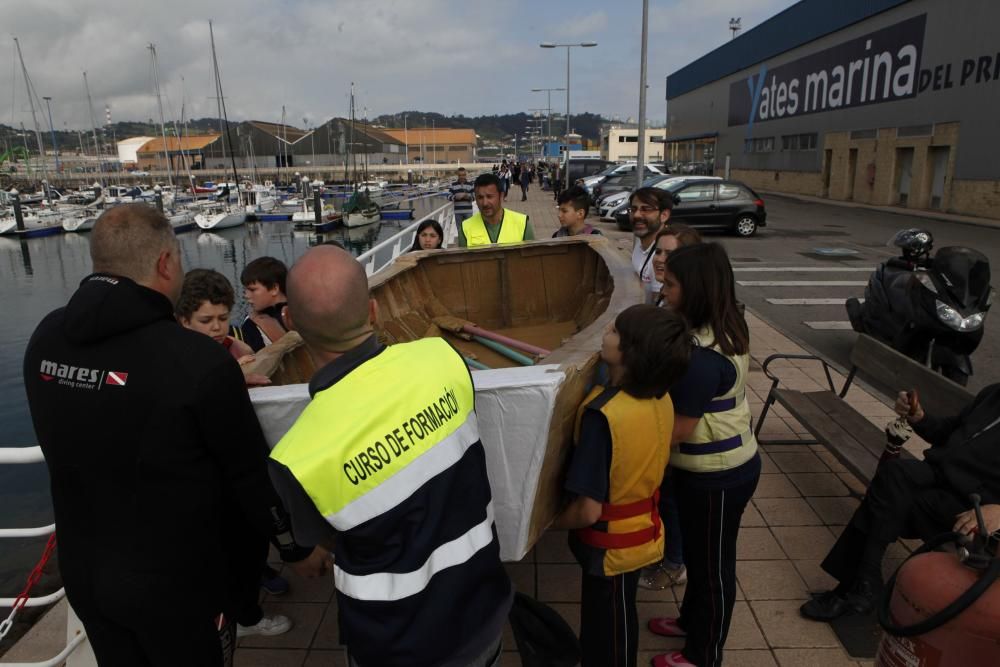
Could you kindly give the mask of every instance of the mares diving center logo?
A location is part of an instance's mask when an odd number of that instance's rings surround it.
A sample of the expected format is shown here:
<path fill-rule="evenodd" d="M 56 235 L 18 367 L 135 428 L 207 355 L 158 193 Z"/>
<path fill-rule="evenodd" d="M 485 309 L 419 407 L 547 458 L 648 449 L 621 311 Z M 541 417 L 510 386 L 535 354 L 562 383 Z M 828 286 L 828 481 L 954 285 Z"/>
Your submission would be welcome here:
<path fill-rule="evenodd" d="M 72 388 L 100 390 L 101 386 L 126 386 L 128 373 L 119 371 L 107 371 L 59 363 L 42 359 L 40 366 L 40 379 L 46 382 L 57 380 L 58 384 Z"/>
<path fill-rule="evenodd" d="M 762 64 L 757 73 L 730 85 L 729 126 L 748 124 L 748 133 L 755 123 L 819 112 L 906 99 L 916 95 L 926 20 L 926 15 L 921 15 L 769 70 L 766 64 Z"/>

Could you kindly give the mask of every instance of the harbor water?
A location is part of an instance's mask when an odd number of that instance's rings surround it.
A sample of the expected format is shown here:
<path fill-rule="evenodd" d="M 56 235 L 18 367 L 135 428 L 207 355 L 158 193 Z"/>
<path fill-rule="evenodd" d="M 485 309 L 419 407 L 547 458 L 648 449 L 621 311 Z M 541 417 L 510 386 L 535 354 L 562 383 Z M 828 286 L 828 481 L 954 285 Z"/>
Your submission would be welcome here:
<path fill-rule="evenodd" d="M 49 312 L 65 304 L 83 278 L 90 272 L 89 234 L 68 234 L 22 241 L 0 237 L 0 293 L 6 316 L 0 319 L 0 435 L 0 447 L 36 445 L 22 380 L 22 364 L 25 348 L 36 325 Z M 179 236 L 184 269 L 211 268 L 220 271 L 231 281 L 238 296 L 232 320 L 242 319 L 247 310 L 238 278 L 246 263 L 260 256 L 273 256 L 290 265 L 315 244 L 333 238 L 357 256 L 408 226 L 412 221 L 383 220 L 379 223 L 352 229 L 341 228 L 321 235 L 294 230 L 291 222 L 262 222 L 212 233 L 187 232 Z M 53 522 L 45 464 L 0 466 L 0 527 L 42 526 Z M 4 540 L 0 553 L 0 597 L 18 595 L 30 568 L 41 553 L 45 539 Z M 414 220 L 424 216 L 444 202 L 435 197 L 414 201 Z"/>

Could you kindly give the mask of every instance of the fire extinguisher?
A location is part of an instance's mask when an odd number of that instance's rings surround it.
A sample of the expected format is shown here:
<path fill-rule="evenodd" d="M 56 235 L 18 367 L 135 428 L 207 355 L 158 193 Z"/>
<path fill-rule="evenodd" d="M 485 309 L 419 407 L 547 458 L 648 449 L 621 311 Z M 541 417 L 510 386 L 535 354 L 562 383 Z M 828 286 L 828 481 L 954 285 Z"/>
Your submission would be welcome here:
<path fill-rule="evenodd" d="M 973 537 L 951 532 L 939 535 L 915 551 L 889 579 L 883 601 L 879 609 L 879 621 L 885 631 L 876 656 L 876 667 L 971 667 L 1000 665 L 1000 586 L 992 586 L 1000 576 L 997 538 L 986 533 L 978 494 L 971 494 L 979 528 Z M 959 546 L 957 554 L 934 551 L 949 542 Z"/>

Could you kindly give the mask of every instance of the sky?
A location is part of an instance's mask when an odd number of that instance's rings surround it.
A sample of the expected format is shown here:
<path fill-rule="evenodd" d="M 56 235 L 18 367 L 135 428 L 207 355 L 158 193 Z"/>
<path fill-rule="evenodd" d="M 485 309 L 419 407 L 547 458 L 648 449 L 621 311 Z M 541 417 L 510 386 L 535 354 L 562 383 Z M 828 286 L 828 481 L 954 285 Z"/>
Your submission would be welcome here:
<path fill-rule="evenodd" d="M 571 113 L 587 111 L 623 121 L 638 116 L 642 9 L 641 0 L 503 0 L 494 3 L 477 0 L 172 0 L 168 2 L 144 0 L 0 0 L 0 6 L 17 5 L 3 12 L 5 33 L 0 45 L 10 55 L 0 63 L 0 123 L 31 128 L 31 115 L 13 39 L 19 38 L 26 67 L 38 97 L 49 96 L 56 129 L 85 129 L 92 127 L 82 74 L 86 70 L 97 122 L 103 124 L 107 105 L 114 121 L 158 119 L 149 44 L 155 44 L 165 116 L 193 118 L 217 116 L 208 23 L 211 18 L 229 119 L 281 122 L 283 105 L 287 124 L 308 128 L 335 116 L 348 116 L 350 85 L 353 81 L 359 118 L 415 110 L 467 116 L 524 112 L 547 107 L 548 96 L 530 89 L 566 87 L 566 49 L 540 49 L 540 42 L 573 43 L 595 40 L 597 47 L 572 49 Z M 649 0 L 647 118 L 658 123 L 665 117 L 665 76 L 730 40 L 729 18 L 740 16 L 744 32 L 793 4 L 794 0 Z M 552 92 L 552 106 L 557 114 L 565 109 L 565 92 Z M 43 110 L 38 121 L 44 130 L 49 126 Z M 408 118 L 409 126 L 420 125 L 420 119 Z"/>

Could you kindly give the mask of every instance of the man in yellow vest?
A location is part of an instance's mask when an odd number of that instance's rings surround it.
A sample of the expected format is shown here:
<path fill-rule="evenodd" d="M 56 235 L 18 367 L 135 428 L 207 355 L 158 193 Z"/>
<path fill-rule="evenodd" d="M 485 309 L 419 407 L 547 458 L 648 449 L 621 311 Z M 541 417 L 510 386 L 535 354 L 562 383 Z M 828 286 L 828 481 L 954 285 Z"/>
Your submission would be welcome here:
<path fill-rule="evenodd" d="M 312 400 L 271 453 L 271 471 L 275 486 L 287 503 L 294 527 L 322 542 L 332 538 L 341 643 L 346 644 L 352 667 L 431 665 L 485 667 L 499 661 L 500 639 L 514 593 L 501 563 L 484 449 L 478 433 L 471 376 L 461 356 L 440 337 L 385 347 L 372 331 L 377 307 L 369 297 L 365 270 L 348 252 L 330 245 L 310 249 L 293 267 L 287 279 L 287 322 L 301 335 L 318 369 L 309 385 Z"/>
<path fill-rule="evenodd" d="M 495 244 L 519 243 L 528 240 L 535 240 L 534 232 L 527 215 L 503 207 L 504 199 L 498 177 L 490 172 L 477 177 L 474 182 L 474 195 L 479 212 L 463 221 L 458 228 L 458 241 L 460 247 L 474 247 Z"/>

